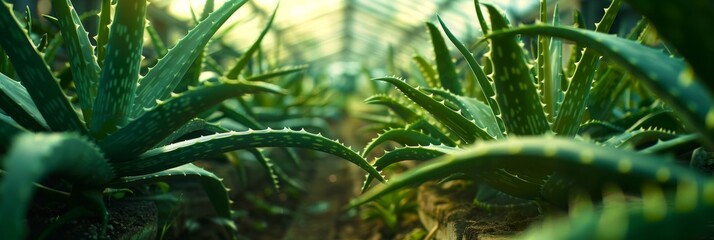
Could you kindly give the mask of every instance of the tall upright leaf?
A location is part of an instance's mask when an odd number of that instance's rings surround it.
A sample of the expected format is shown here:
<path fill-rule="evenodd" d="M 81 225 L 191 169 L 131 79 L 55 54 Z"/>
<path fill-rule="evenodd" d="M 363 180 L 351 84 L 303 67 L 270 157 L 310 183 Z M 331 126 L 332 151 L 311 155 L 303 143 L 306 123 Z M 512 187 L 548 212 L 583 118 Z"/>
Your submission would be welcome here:
<path fill-rule="evenodd" d="M 500 94 L 496 96 L 502 115 L 506 129 L 509 134 L 520 135 L 538 135 L 550 131 L 550 127 L 547 120 L 540 102 L 540 98 L 536 90 L 535 81 L 526 62 L 524 54 L 515 36 L 506 36 L 508 37 L 491 38 L 491 58 L 493 62 L 494 72 L 493 78 L 496 92 Z M 507 29 L 508 25 L 502 14 L 493 5 L 486 5 L 488 10 L 494 32 L 496 31 Z"/>
<path fill-rule="evenodd" d="M 568 136 L 574 136 L 577 132 L 586 109 L 586 104 L 589 97 L 593 79 L 600 57 L 593 49 L 586 48 L 583 53 L 581 58 L 576 65 L 576 69 L 571 78 L 570 85 L 565 95 L 558 115 L 553 125 L 553 131 L 557 134 Z M 606 9 L 601 21 L 596 26 L 596 32 L 608 33 L 612 25 L 623 0 L 613 0 L 609 8 Z"/>
<path fill-rule="evenodd" d="M 469 66 L 479 85 L 486 100 L 486 105 L 490 107 L 496 123 L 497 122 L 501 133 L 505 132 L 505 126 L 503 120 L 500 116 L 501 111 L 495 98 L 496 94 L 493 89 L 492 82 L 488 78 L 482 68 L 478 63 L 472 53 L 467 49 L 465 45 L 458 40 L 445 24 L 440 17 L 437 16 L 439 21 L 447 36 L 457 48 L 464 58 Z"/>
<path fill-rule="evenodd" d="M 93 49 L 88 37 L 88 33 L 84 28 L 78 15 L 69 0 L 53 0 L 53 6 L 59 19 L 60 30 L 66 46 L 71 63 L 70 66 L 72 70 L 74 79 L 74 83 L 77 90 L 77 94 L 83 115 L 84 121 L 91 126 L 91 121 L 93 113 L 93 105 L 97 90 L 98 77 L 100 69 L 94 56 Z"/>
<path fill-rule="evenodd" d="M 102 66 L 106 53 L 106 45 L 108 41 L 109 35 L 109 25 L 111 21 L 111 13 L 112 7 L 111 0 L 101 0 L 101 8 L 99 16 L 98 32 L 96 38 L 97 45 L 96 50 L 97 62 L 100 67 Z"/>
<path fill-rule="evenodd" d="M 455 94 L 463 95 L 462 87 L 451 56 L 443 38 L 437 27 L 433 24 L 427 22 L 426 24 L 430 34 L 433 46 L 438 75 L 442 87 Z"/>
<path fill-rule="evenodd" d="M 93 120 L 91 126 L 92 133 L 96 137 L 102 138 L 108 134 L 115 131 L 117 127 L 126 124 L 130 116 L 130 112 L 134 104 L 143 46 L 143 37 L 147 2 L 143 0 L 124 0 L 118 1 L 113 23 L 110 30 L 106 51 L 107 56 L 104 61 L 99 80 L 98 90 L 94 105 L 95 109 Z"/>

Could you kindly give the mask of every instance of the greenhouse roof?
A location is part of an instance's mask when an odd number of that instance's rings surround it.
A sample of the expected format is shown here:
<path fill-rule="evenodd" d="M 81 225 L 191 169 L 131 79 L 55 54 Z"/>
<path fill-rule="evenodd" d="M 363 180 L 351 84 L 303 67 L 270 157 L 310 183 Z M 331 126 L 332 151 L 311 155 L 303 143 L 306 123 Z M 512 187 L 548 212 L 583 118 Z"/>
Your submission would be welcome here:
<path fill-rule="evenodd" d="M 396 62 L 408 61 L 415 52 L 430 58 L 430 53 L 425 51 L 431 48 L 425 46 L 430 44 L 425 25 L 426 21 L 434 22 L 438 13 L 455 35 L 464 41 L 471 41 L 481 34 L 477 20 L 473 0 L 438 0 L 424 1 L 402 0 L 313 0 L 309 1 L 283 0 L 280 4 L 277 15 L 270 34 L 263 42 L 263 47 L 271 49 L 273 60 L 277 59 L 282 62 L 305 63 L 315 66 L 325 66 L 334 63 L 357 63 L 378 66 L 388 58 L 389 46 L 394 47 L 402 55 L 396 55 Z M 256 0 L 247 2 L 245 6 L 235 14 L 231 21 L 237 24 L 223 41 L 240 49 L 246 49 L 255 40 L 260 29 L 264 27 L 272 12 L 278 4 L 278 0 Z M 534 15 L 538 8 L 538 0 L 496 0 L 496 4 L 504 8 L 511 17 L 522 19 Z M 190 19 L 190 6 L 186 4 L 177 4 L 180 0 L 173 0 L 169 11 Z M 199 11 L 204 1 L 192 0 L 191 3 L 195 11 Z M 165 1 L 157 1 L 159 6 Z M 216 3 L 223 4 L 223 0 Z"/>

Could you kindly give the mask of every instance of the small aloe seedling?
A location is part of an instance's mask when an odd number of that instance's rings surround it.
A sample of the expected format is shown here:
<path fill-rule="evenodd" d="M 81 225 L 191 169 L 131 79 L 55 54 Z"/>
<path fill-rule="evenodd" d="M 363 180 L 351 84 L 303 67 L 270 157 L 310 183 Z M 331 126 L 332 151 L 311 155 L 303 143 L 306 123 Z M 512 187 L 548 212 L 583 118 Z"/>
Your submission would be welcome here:
<path fill-rule="evenodd" d="M 52 0 L 67 52 L 78 104 L 71 104 L 49 67 L 8 4 L 0 6 L 0 25 L 7 36 L 0 39 L 4 59 L 9 59 L 17 76 L 0 74 L 0 106 L 5 114 L 0 114 L 0 141 L 6 153 L 1 160 L 3 178 L 0 184 L 0 239 L 21 239 L 26 233 L 24 218 L 34 191 L 47 191 L 34 185 L 51 175 L 70 184 L 70 192 L 58 191 L 68 200 L 78 200 L 75 210 L 83 208 L 102 216 L 104 230 L 108 219 L 102 196 L 103 190 L 177 178 L 196 179 L 203 184 L 220 218 L 230 218 L 229 199 L 221 181 L 214 175 L 189 163 L 202 158 L 227 151 L 265 147 L 298 147 L 327 152 L 351 161 L 372 174 L 379 175 L 360 155 L 338 142 L 304 131 L 263 129 L 237 132 L 214 128 L 195 117 L 228 98 L 261 92 L 283 94 L 284 90 L 275 85 L 257 81 L 238 80 L 230 77 L 188 86 L 184 92 L 174 93 L 212 36 L 229 17 L 247 1 L 230 0 L 200 22 L 143 76 L 139 76 L 147 0 L 117 0 L 113 19 L 109 17 L 110 0 L 103 0 L 96 48 L 91 45 L 87 34 L 69 0 Z M 216 134 L 171 143 L 197 130 L 209 130 Z M 67 222 L 77 211 L 72 210 L 56 222 Z"/>
<path fill-rule="evenodd" d="M 512 28 L 495 6 L 487 5 L 491 24 L 486 26 L 478 1 L 476 9 L 490 50 L 484 58 L 485 69 L 461 42 L 453 36 L 445 24 L 439 20 L 443 29 L 462 55 L 480 91 L 466 91 L 460 88 L 451 60 L 436 27 L 428 24 L 437 59 L 436 70 L 418 60 L 428 86 L 414 87 L 405 81 L 391 77 L 376 79 L 393 85 L 421 109 L 417 110 L 386 96 L 375 96 L 369 101 L 386 105 L 409 123 L 402 128 L 387 131 L 368 144 L 365 154 L 377 144 L 390 140 L 409 145 L 382 155 L 372 163 L 378 170 L 400 160 L 425 160 L 440 157 L 396 177 L 389 184 L 377 186 L 352 202 L 353 207 L 407 186 L 450 177 L 460 174 L 511 196 L 511 200 L 500 206 L 477 197 L 476 201 L 481 207 L 539 206 L 540 210 L 569 209 L 577 215 L 566 223 L 532 231 L 524 238 L 545 239 L 567 239 L 596 238 L 605 239 L 630 238 L 643 234 L 655 237 L 695 237 L 705 229 L 714 208 L 710 199 L 714 183 L 697 172 L 673 163 L 672 156 L 681 156 L 701 146 L 711 150 L 714 126 L 711 89 L 697 76 L 705 76 L 707 72 L 688 67 L 683 59 L 671 57 L 659 50 L 635 42 L 646 28 L 646 22 L 634 29 L 630 39 L 607 35 L 622 1 L 614 0 L 594 31 L 567 27 L 557 26 L 558 18 L 554 17 L 554 25 L 546 24 L 545 1 L 541 1 L 541 24 Z M 589 117 L 587 105 L 622 99 L 622 92 L 631 91 L 630 86 L 624 85 L 625 91 L 609 91 L 607 86 L 617 86 L 623 74 L 628 75 L 627 79 L 638 81 L 662 101 L 619 118 L 612 114 L 614 107 L 600 108 Z M 562 44 L 558 38 L 564 38 L 575 42 L 582 50 L 574 53 L 575 62 L 562 66 Z M 538 35 L 538 51 L 530 54 L 523 49 L 519 34 Z M 601 138 L 594 142 L 585 140 L 578 134 L 597 130 Z M 642 203 L 625 202 L 623 193 L 641 196 Z M 672 225 L 683 218 L 699 223 L 679 228 Z M 578 207 L 593 205 L 590 199 L 603 200 L 606 208 Z M 436 145 L 444 135 L 456 144 Z M 464 96 L 468 92 L 481 93 L 475 98 Z M 663 125 L 678 132 L 662 129 Z M 699 61 L 685 56 L 687 61 Z"/>

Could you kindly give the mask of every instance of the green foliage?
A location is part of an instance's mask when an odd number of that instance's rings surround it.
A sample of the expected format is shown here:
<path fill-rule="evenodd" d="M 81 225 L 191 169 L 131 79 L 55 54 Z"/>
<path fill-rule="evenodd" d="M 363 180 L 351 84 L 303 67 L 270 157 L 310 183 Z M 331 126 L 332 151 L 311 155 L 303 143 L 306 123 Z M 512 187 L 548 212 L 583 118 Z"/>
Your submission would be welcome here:
<path fill-rule="evenodd" d="M 195 166 L 191 162 L 233 150 L 247 149 L 263 157 L 257 147 L 295 147 L 317 150 L 343 157 L 384 181 L 375 168 L 354 151 L 338 142 L 306 131 L 272 130 L 255 121 L 251 122 L 257 130 L 232 131 L 208 122 L 200 117 L 214 112 L 224 100 L 261 92 L 279 95 L 288 93 L 281 86 L 260 81 L 302 71 L 304 67 L 285 68 L 241 78 L 218 78 L 198 82 L 196 72 L 201 72 L 203 51 L 211 38 L 226 20 L 247 1 L 231 0 L 208 15 L 212 8 L 205 8 L 202 20 L 169 50 L 144 76 L 140 77 L 147 0 L 118 0 L 116 6 L 110 6 L 110 1 L 103 1 L 96 47 L 91 44 L 78 16 L 69 0 L 54 0 L 53 5 L 69 62 L 69 84 L 61 86 L 40 52 L 7 3 L 0 7 L 0 24 L 8 36 L 1 39 L 0 107 L 3 111 L 0 115 L 0 166 L 3 176 L 0 186 L 0 239 L 21 239 L 26 235 L 25 216 L 34 192 L 47 192 L 46 188 L 37 188 L 35 184 L 44 180 L 53 182 L 51 192 L 59 193 L 74 207 L 57 224 L 65 223 L 88 212 L 100 216 L 103 231 L 107 225 L 107 212 L 102 195 L 105 189 L 124 188 L 177 178 L 196 180 L 202 184 L 219 216 L 226 223 L 231 216 L 227 190 L 215 175 Z M 269 159 L 262 158 L 273 177 L 293 185 L 279 169 L 271 166 Z M 80 101 L 72 105 L 66 93 Z M 181 89 L 181 84 L 187 77 L 188 87 Z M 116 9 L 113 18 L 108 15 L 112 8 Z M 196 137 L 195 133 L 210 134 L 203 137 Z M 233 68 L 239 71 L 248 66 Z M 40 51 L 50 43 L 43 43 Z M 259 38 L 264 37 L 269 25 Z"/>
<path fill-rule="evenodd" d="M 692 7 L 672 1 L 662 3 L 676 10 L 666 12 L 640 1 L 632 1 L 675 48 L 682 51 L 683 59 L 642 44 L 645 35 L 650 34 L 648 21 L 640 21 L 626 38 L 606 34 L 614 22 L 621 0 L 614 0 L 594 30 L 585 30 L 582 21 L 576 21 L 576 27 L 561 26 L 557 11 L 551 22 L 547 18 L 547 2 L 541 1 L 540 23 L 512 28 L 497 7 L 485 4 L 491 24 L 485 23 L 478 1 L 476 8 L 485 37 L 478 44 L 488 43 L 489 52 L 479 61 L 450 31 L 445 23 L 439 19 L 443 30 L 461 54 L 470 70 L 459 77 L 475 79 L 483 98 L 471 99 L 460 93 L 477 92 L 467 89 L 456 91 L 438 89 L 439 85 L 414 87 L 395 78 L 380 78 L 376 80 L 389 82 L 401 91 L 387 97 L 394 99 L 406 98 L 420 108 L 416 110 L 398 101 L 389 102 L 389 109 L 410 109 L 416 116 L 409 119 L 422 119 L 445 135 L 458 137 L 457 148 L 435 147 L 433 142 L 413 144 L 415 140 L 435 135 L 426 131 L 406 140 L 380 135 L 364 151 L 365 156 L 379 143 L 394 140 L 403 145 L 376 158 L 372 163 L 379 170 L 397 162 L 407 160 L 428 161 L 394 178 L 388 184 L 377 186 L 351 202 L 351 206 L 357 206 L 408 187 L 428 181 L 464 176 L 488 187 L 474 199 L 477 206 L 495 211 L 515 208 L 520 211 L 538 210 L 545 214 L 562 210 L 572 212 L 567 220 L 546 220 L 543 226 L 528 231 L 521 237 L 531 239 L 608 239 L 649 237 L 656 238 L 694 238 L 702 236 L 714 210 L 711 198 L 712 180 L 699 173 L 709 161 L 704 149 L 712 150 L 712 96 L 701 52 L 690 52 L 699 45 L 682 39 L 689 33 L 700 36 L 706 32 L 697 27 L 676 31 L 667 14 Z M 699 0 L 697 10 L 691 9 L 698 20 L 686 21 L 679 17 L 679 26 L 699 26 L 712 20 L 701 15 L 713 8 Z M 523 47 L 520 35 L 538 35 L 537 47 L 530 55 Z M 574 50 L 568 64 L 562 63 L 564 41 L 572 41 Z M 431 77 L 429 62 L 416 60 L 426 80 Z M 674 162 L 684 162 L 699 170 L 689 169 Z M 626 196 L 638 196 L 642 201 L 627 200 Z M 679 227 L 677 221 L 697 223 Z M 450 57 L 446 63 L 437 62 L 437 66 L 452 63 Z M 408 129 L 412 121 L 397 129 Z M 369 175 L 364 189 L 368 188 L 371 180 Z M 439 40 L 432 31 L 432 41 Z M 386 95 L 373 98 L 387 99 Z"/>

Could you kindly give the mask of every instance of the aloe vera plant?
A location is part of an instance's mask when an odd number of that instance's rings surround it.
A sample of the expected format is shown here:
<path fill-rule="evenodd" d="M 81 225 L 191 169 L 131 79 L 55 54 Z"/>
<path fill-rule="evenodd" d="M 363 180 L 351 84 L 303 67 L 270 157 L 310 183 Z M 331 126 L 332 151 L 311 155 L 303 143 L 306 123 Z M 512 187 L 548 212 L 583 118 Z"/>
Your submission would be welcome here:
<path fill-rule="evenodd" d="M 113 19 L 109 17 L 110 1 L 103 1 L 97 45 L 93 46 L 69 0 L 54 0 L 53 4 L 67 52 L 78 104 L 71 103 L 44 59 L 9 5 L 4 3 L 0 10 L 0 24 L 8 36 L 0 39 L 4 59 L 8 59 L 17 74 L 0 74 L 0 106 L 4 114 L 0 114 L 0 140 L 5 153 L 1 161 L 3 177 L 0 186 L 0 235 L 4 239 L 21 239 L 26 235 L 25 216 L 34 192 L 47 190 L 34 185 L 49 177 L 68 182 L 69 189 L 58 189 L 61 197 L 78 204 L 75 208 L 85 208 L 101 217 L 103 230 L 107 224 L 107 213 L 101 193 L 106 189 L 123 187 L 176 178 L 196 179 L 203 184 L 218 215 L 227 220 L 230 216 L 229 199 L 221 181 L 215 175 L 191 164 L 196 159 L 234 150 L 267 147 L 298 147 L 326 152 L 346 159 L 376 175 L 380 174 L 358 154 L 340 143 L 313 133 L 288 129 L 274 130 L 270 128 L 242 131 L 227 131 L 204 124 L 196 117 L 228 98 L 261 92 L 284 95 L 285 90 L 275 85 L 251 79 L 240 79 L 230 74 L 215 81 L 200 82 L 190 81 L 185 91 L 176 93 L 182 81 L 195 75 L 188 74 L 211 37 L 230 16 L 246 2 L 241 0 L 228 1 L 200 22 L 143 76 L 139 75 L 147 1 L 143 0 L 117 0 Z M 174 142 L 197 129 L 206 130 L 215 134 Z M 68 213 L 60 223 L 75 215 Z"/>
<path fill-rule="evenodd" d="M 642 45 L 638 40 L 651 27 L 643 20 L 628 38 L 607 35 L 622 1 L 614 0 L 594 30 L 558 26 L 559 18 L 547 21 L 545 1 L 541 1 L 541 24 L 512 28 L 497 7 L 486 5 L 491 25 L 479 19 L 490 49 L 481 62 L 450 31 L 443 21 L 439 21 L 446 35 L 460 52 L 468 66 L 467 74 L 477 80 L 479 91 L 449 89 L 459 84 L 443 83 L 456 80 L 445 65 L 453 64 L 441 39 L 433 34 L 436 28 L 429 24 L 438 64 L 436 73 L 425 61 L 417 61 L 429 85 L 415 87 L 401 79 L 390 77 L 375 79 L 393 84 L 404 96 L 411 102 L 405 105 L 399 101 L 370 101 L 383 104 L 409 123 L 398 129 L 388 130 L 369 143 L 364 154 L 376 145 L 391 140 L 407 145 L 376 158 L 373 164 L 378 170 L 401 160 L 432 160 L 402 174 L 385 185 L 380 185 L 354 200 L 350 206 L 357 206 L 407 186 L 462 175 L 511 196 L 509 201 L 490 202 L 476 196 L 477 205 L 489 209 L 508 209 L 537 206 L 541 212 L 568 210 L 573 214 L 568 220 L 546 221 L 544 227 L 536 227 L 521 237 L 531 239 L 609 239 L 650 237 L 657 238 L 690 238 L 701 236 L 714 209 L 710 198 L 714 181 L 698 172 L 673 162 L 690 161 L 692 166 L 699 164 L 691 152 L 700 147 L 711 150 L 712 94 L 706 83 L 707 70 L 697 69 L 702 60 L 697 56 L 683 54 L 684 59 L 669 56 L 661 50 Z M 661 21 L 663 15 L 640 1 L 633 1 L 641 7 L 646 15 L 659 20 L 651 22 L 666 33 L 673 34 L 672 26 Z M 563 64 L 561 38 L 573 41 L 584 50 L 574 52 L 575 63 Z M 538 48 L 531 53 L 522 48 L 520 34 L 537 35 Z M 650 105 L 634 101 L 623 93 L 661 98 Z M 436 131 L 457 145 L 440 144 Z M 638 195 L 642 201 L 626 201 L 624 195 Z M 648 88 L 644 90 L 636 89 L 635 80 Z M 475 1 L 478 16 L 483 16 L 479 2 Z M 682 227 L 677 221 L 696 222 Z M 464 96 L 470 92 L 482 94 L 478 96 Z M 684 3 L 666 1 L 673 6 Z M 609 106 L 597 105 L 610 100 Z M 420 106 L 415 111 L 411 104 Z"/>

